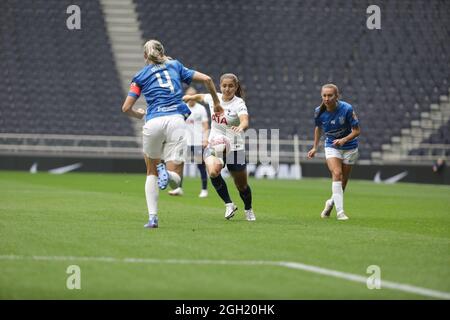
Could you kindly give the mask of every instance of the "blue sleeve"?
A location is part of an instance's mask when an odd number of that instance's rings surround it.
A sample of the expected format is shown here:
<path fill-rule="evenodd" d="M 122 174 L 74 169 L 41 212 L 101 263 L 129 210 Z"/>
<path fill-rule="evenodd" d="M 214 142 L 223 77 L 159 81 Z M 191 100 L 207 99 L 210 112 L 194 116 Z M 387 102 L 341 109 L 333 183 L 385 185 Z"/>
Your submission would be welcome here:
<path fill-rule="evenodd" d="M 351 106 L 350 106 L 347 111 L 346 116 L 346 120 L 350 123 L 351 127 L 358 127 L 359 125 L 359 121 L 356 114 Z"/>
<path fill-rule="evenodd" d="M 181 81 L 189 85 L 191 83 L 193 75 L 196 72 L 193 70 L 189 69 L 185 67 L 178 61 L 177 60 L 179 69 L 180 77 Z"/>

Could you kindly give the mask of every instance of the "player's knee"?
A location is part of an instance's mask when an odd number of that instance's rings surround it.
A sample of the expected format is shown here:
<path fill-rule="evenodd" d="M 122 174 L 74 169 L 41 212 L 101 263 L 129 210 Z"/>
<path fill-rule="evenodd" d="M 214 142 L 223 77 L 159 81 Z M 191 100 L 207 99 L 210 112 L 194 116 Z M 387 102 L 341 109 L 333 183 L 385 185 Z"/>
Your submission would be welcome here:
<path fill-rule="evenodd" d="M 212 170 L 208 170 L 208 173 L 211 178 L 215 178 L 219 176 L 220 174 L 221 173 L 217 170 L 213 169 Z"/>
<path fill-rule="evenodd" d="M 216 178 L 220 175 L 215 171 L 214 172 L 210 172 L 210 175 L 209 173 L 210 178 Z"/>
<path fill-rule="evenodd" d="M 332 171 L 333 180 L 336 181 L 342 181 L 342 176 L 343 178 L 342 171 L 342 170 L 337 169 Z"/>
<path fill-rule="evenodd" d="M 236 186 L 239 192 L 241 192 L 241 193 L 245 191 L 248 187 L 247 183 L 243 183 L 241 184 L 236 184 Z"/>

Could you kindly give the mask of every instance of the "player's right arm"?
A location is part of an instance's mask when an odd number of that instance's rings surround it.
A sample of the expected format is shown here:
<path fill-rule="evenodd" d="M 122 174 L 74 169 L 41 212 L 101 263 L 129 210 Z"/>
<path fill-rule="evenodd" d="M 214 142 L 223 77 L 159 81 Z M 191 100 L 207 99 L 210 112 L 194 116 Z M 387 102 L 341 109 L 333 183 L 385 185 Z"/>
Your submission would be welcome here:
<path fill-rule="evenodd" d="M 184 95 L 182 99 L 185 103 L 188 103 L 190 101 L 200 102 L 202 103 L 204 102 L 204 98 L 205 94 L 195 94 L 193 95 Z"/>
<path fill-rule="evenodd" d="M 307 153 L 308 158 L 313 158 L 318 149 L 319 144 L 321 135 L 322 134 L 322 130 L 320 127 L 316 126 L 314 132 L 314 144 L 312 149 Z"/>
<path fill-rule="evenodd" d="M 216 89 L 213 81 L 211 77 L 205 74 L 196 71 L 191 79 L 198 82 L 202 82 L 209 92 L 210 93 L 213 100 L 214 110 L 214 112 L 218 114 L 223 113 L 223 108 L 221 107 L 219 98 L 218 98 Z"/>

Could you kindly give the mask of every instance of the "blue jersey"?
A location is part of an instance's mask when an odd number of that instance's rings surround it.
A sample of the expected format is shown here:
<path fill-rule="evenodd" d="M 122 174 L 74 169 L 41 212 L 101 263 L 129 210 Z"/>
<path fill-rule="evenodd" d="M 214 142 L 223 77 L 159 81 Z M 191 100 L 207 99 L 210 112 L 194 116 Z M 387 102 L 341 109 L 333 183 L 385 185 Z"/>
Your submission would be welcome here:
<path fill-rule="evenodd" d="M 195 71 L 184 67 L 178 60 L 169 60 L 162 64 L 158 65 L 150 64 L 141 69 L 134 77 L 128 95 L 137 98 L 142 94 L 144 95 L 147 103 L 146 121 L 156 117 L 177 114 L 181 114 L 186 118 L 191 114 L 190 110 L 186 104 L 182 101 L 183 92 L 182 83 L 190 84 Z"/>
<path fill-rule="evenodd" d="M 358 139 L 357 137 L 347 142 L 342 147 L 335 146 L 332 144 L 334 140 L 343 138 L 351 133 L 352 127 L 358 127 L 359 123 L 358 119 L 351 105 L 343 101 L 338 101 L 336 109 L 332 112 L 325 111 L 320 114 L 320 106 L 315 109 L 315 125 L 323 130 L 326 136 L 325 147 L 330 147 L 338 149 L 347 150 L 353 149 L 358 147 Z"/>

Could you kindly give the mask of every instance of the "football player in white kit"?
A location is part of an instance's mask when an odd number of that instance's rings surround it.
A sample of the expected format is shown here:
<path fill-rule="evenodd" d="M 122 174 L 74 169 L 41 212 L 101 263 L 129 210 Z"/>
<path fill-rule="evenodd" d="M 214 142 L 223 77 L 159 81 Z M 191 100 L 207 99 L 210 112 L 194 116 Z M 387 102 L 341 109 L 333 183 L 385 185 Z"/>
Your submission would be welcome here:
<path fill-rule="evenodd" d="M 203 149 L 208 145 L 209 125 L 209 118 L 205 108 L 203 105 L 191 100 L 187 104 L 191 112 L 190 116 L 186 119 L 187 131 L 186 135 L 187 141 L 187 151 L 190 162 L 196 164 L 201 176 L 202 189 L 199 195 L 200 198 L 204 198 L 208 196 L 207 183 L 207 176 L 205 164 L 203 160 Z M 168 192 L 170 195 L 177 196 L 183 195 L 182 182 L 179 187 Z M 197 93 L 196 89 L 193 87 L 188 87 L 186 90 L 186 95 L 193 95 Z"/>
<path fill-rule="evenodd" d="M 245 146 L 244 133 L 249 125 L 249 118 L 246 105 L 243 99 L 243 91 L 236 75 L 228 73 L 221 76 L 220 81 L 220 85 L 221 93 L 217 93 L 221 105 L 224 110 L 222 114 L 214 112 L 214 106 L 212 94 L 205 94 L 185 95 L 182 100 L 186 102 L 192 101 L 205 102 L 210 106 L 211 112 L 211 128 L 208 141 L 212 141 L 225 136 L 230 142 L 230 149 L 228 154 L 223 157 L 216 156 L 210 145 L 205 149 L 204 156 L 206 167 L 212 183 L 218 194 L 224 202 L 226 207 L 225 214 L 226 219 L 232 218 L 235 214 L 238 208 L 232 201 L 229 194 L 226 183 L 221 175 L 221 171 L 226 165 L 230 173 L 239 192 L 240 196 L 244 203 L 246 220 L 251 221 L 256 220 L 252 207 L 252 193 L 247 181 L 247 174 L 245 156 Z"/>
<path fill-rule="evenodd" d="M 188 107 L 182 100 L 183 92 L 182 83 L 190 84 L 192 80 L 203 83 L 214 99 L 215 112 L 219 113 L 223 112 L 212 80 L 209 76 L 185 67 L 178 61 L 169 58 L 165 54 L 163 45 L 158 40 L 148 40 L 144 46 L 144 58 L 147 63 L 133 78 L 128 95 L 123 103 L 122 111 L 130 116 L 141 119 L 145 116 L 145 124 L 143 128 L 143 150 L 147 171 L 147 176 L 145 186 L 145 193 L 148 207 L 149 221 L 144 227 L 149 228 L 158 228 L 157 208 L 159 193 L 158 187 L 164 190 L 170 182 L 176 188 L 181 181 L 181 176 L 184 162 L 183 153 L 186 147 L 185 131 L 186 127 L 185 120 L 191 113 Z M 140 109 L 134 110 L 133 106 L 141 94 L 145 97 L 147 104 L 147 110 Z M 172 163 L 174 169 L 167 170 L 161 160 Z"/>

